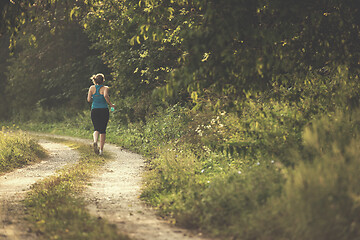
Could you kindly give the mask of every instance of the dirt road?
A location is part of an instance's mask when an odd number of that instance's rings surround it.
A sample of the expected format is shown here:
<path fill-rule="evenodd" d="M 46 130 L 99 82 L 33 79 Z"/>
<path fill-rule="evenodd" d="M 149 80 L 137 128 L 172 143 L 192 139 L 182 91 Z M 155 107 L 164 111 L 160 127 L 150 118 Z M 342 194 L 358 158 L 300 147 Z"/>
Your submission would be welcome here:
<path fill-rule="evenodd" d="M 141 156 L 122 149 L 114 145 L 106 144 L 105 149 L 113 154 L 114 160 L 107 163 L 100 171 L 98 176 L 94 176 L 85 192 L 83 193 L 90 212 L 94 215 L 106 219 L 117 226 L 120 231 L 127 234 L 134 239 L 141 240 L 185 240 L 189 239 L 194 240 L 205 240 L 200 234 L 191 232 L 187 230 L 176 227 L 160 218 L 156 215 L 155 211 L 148 207 L 139 199 L 142 175 L 145 169 L 145 165 L 144 160 Z M 4 206 L 0 213 L 1 226 L 0 227 L 0 239 L 34 239 L 34 236 L 29 233 L 25 229 L 18 226 L 22 222 L 18 218 L 14 218 L 15 212 L 20 211 L 18 202 L 23 198 L 24 194 L 34 182 L 55 173 L 56 170 L 67 164 L 75 163 L 78 158 L 76 151 L 70 149 L 64 145 L 52 143 L 41 139 L 40 144 L 50 152 L 50 158 L 38 164 L 22 169 L 13 172 L 0 177 L 0 196 L 1 206 Z M 66 137 L 58 137 L 71 140 L 89 144 L 90 141 Z"/>
<path fill-rule="evenodd" d="M 40 140 L 40 144 L 49 152 L 49 157 L 42 162 L 11 172 L 0 177 L 0 239 L 22 240 L 27 239 L 37 239 L 34 233 L 29 232 L 23 219 L 23 207 L 21 203 L 25 196 L 26 192 L 30 190 L 30 186 L 36 182 L 46 177 L 54 174 L 60 169 L 66 165 L 75 163 L 79 158 L 77 152 L 64 145 L 55 143 L 45 140 Z"/>

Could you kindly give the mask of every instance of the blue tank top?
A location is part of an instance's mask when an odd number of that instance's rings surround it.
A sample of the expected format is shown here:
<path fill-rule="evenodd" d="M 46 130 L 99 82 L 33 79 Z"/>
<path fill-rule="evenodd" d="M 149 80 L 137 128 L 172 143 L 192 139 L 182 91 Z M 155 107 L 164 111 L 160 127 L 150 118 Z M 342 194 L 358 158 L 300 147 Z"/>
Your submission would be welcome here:
<path fill-rule="evenodd" d="M 99 93 L 100 88 L 104 86 L 102 85 L 95 85 L 96 91 L 93 95 L 92 109 L 97 108 L 108 108 L 108 105 L 103 95 Z"/>

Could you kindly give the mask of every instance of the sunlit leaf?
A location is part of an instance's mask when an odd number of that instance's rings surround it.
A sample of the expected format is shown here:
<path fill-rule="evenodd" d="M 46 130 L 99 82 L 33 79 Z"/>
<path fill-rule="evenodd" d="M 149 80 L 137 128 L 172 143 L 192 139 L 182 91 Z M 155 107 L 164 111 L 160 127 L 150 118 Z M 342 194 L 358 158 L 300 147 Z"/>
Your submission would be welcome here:
<path fill-rule="evenodd" d="M 136 36 L 135 36 L 131 38 L 130 40 L 130 44 L 132 47 L 135 43 L 135 40 Z"/>

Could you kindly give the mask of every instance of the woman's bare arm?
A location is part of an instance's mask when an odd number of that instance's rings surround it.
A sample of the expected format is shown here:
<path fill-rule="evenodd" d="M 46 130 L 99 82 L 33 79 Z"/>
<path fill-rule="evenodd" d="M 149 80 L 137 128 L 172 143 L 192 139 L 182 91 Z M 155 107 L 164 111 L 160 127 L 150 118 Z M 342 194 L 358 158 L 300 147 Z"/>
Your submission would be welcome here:
<path fill-rule="evenodd" d="M 104 92 L 104 97 L 106 101 L 109 105 L 111 107 L 115 107 L 115 105 L 111 103 L 110 98 L 108 93 L 109 89 L 108 87 L 105 87 Z"/>
<path fill-rule="evenodd" d="M 91 102 L 93 93 L 92 89 L 93 87 L 92 85 L 89 89 L 87 99 L 88 102 Z"/>

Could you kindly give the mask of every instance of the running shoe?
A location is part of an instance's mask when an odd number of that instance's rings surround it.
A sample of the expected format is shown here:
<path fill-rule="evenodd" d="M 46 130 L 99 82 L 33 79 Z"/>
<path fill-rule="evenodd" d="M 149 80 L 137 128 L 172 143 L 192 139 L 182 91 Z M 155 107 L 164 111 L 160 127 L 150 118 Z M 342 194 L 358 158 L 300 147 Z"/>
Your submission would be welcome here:
<path fill-rule="evenodd" d="M 97 154 L 99 154 L 99 151 L 98 146 L 96 142 L 94 142 L 93 145 L 94 152 Z"/>

